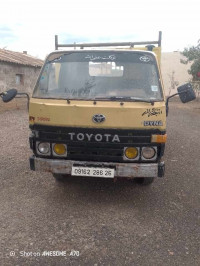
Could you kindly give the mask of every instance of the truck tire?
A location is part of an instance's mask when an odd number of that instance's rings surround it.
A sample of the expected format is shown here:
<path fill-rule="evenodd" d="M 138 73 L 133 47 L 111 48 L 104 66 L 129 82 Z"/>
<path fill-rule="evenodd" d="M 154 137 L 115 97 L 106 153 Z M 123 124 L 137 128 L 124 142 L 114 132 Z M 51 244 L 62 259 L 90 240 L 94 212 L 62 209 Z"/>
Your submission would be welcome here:
<path fill-rule="evenodd" d="M 60 182 L 64 182 L 65 178 L 66 180 L 66 175 L 62 174 L 58 174 L 54 173 L 53 176 L 54 177 L 56 181 Z"/>
<path fill-rule="evenodd" d="M 153 177 L 149 178 L 151 177 L 147 178 L 137 178 L 135 179 L 137 183 L 143 186 L 145 186 L 149 185 L 153 183 L 155 178 Z"/>

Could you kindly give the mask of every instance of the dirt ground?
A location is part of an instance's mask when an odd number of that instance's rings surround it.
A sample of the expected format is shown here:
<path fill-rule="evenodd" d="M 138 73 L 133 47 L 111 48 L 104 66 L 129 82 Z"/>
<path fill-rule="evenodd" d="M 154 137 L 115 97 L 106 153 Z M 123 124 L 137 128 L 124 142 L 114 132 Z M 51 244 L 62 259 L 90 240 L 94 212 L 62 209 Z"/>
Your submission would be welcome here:
<path fill-rule="evenodd" d="M 114 183 L 110 180 L 87 178 L 70 178 L 60 185 L 56 182 L 50 173 L 32 172 L 29 167 L 29 157 L 31 153 L 28 140 L 29 136 L 28 115 L 26 108 L 26 99 L 19 103 L 19 99 L 16 100 L 8 104 L 0 103 L 0 189 L 0 265 L 7 266 L 19 265 L 34 266 L 40 265 L 57 266 L 67 265 L 106 266 L 124 265 L 137 266 L 171 266 L 175 265 L 192 266 L 199 266 L 200 257 L 199 253 L 200 239 L 199 221 L 200 213 L 199 207 L 200 197 L 200 171 L 199 156 L 200 144 L 199 140 L 200 124 L 200 102 L 192 102 L 184 105 L 175 100 L 171 102 L 167 125 L 168 140 L 165 153 L 166 172 L 164 178 L 159 178 L 149 187 L 142 187 L 134 182 L 124 181 L 118 181 Z M 50 251 L 65 251 L 65 256 L 53 256 L 45 255 Z"/>
<path fill-rule="evenodd" d="M 27 99 L 25 98 L 23 99 L 14 99 L 10 102 L 6 103 L 2 103 L 4 102 L 0 99 L 0 113 L 3 113 L 4 111 L 25 109 L 27 108 Z"/>
<path fill-rule="evenodd" d="M 180 101 L 179 97 L 176 97 L 172 98 L 169 102 L 169 109 L 171 105 L 172 106 L 176 107 L 175 106 L 178 108 L 190 110 L 190 111 L 200 113 L 200 98 L 199 98 L 195 100 L 184 104 Z"/>

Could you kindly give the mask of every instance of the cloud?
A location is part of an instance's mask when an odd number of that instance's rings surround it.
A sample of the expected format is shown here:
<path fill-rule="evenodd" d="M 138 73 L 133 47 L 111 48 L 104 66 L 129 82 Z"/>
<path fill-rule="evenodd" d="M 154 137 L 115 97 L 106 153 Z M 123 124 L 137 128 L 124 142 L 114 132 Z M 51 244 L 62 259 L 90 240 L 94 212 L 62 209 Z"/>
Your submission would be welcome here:
<path fill-rule="evenodd" d="M 0 48 L 4 48 L 4 47 L 9 45 L 11 43 L 16 41 L 17 39 L 17 37 L 15 33 L 12 29 L 7 26 L 0 26 Z"/>
<path fill-rule="evenodd" d="M 136 2 L 131 0 L 116 1 L 114 0 L 78 0 L 74 1 L 58 0 L 55 2 L 47 2 L 43 0 L 20 0 L 16 1 L 12 0 L 7 0 L 1 2 L 0 31 L 0 47 L 6 46 L 10 49 L 20 51 L 27 50 L 30 54 L 43 58 L 48 53 L 54 50 L 54 35 L 58 34 L 60 43 L 99 42 L 132 41 L 139 41 L 158 40 L 158 30 L 163 30 L 163 38 L 162 47 L 164 51 L 182 50 L 186 46 L 192 44 L 196 44 L 199 38 L 199 26 L 197 22 L 199 15 L 199 0 L 182 1 L 166 0 L 161 1 L 157 0 L 145 0 Z"/>

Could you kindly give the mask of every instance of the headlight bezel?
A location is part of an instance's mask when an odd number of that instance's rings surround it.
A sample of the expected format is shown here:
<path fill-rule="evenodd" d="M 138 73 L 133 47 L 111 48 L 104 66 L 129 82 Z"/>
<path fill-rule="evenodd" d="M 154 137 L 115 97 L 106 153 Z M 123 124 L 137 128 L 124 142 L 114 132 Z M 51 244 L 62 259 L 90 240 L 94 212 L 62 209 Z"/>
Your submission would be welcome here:
<path fill-rule="evenodd" d="M 67 157 L 67 145 L 64 143 L 52 143 L 52 155 L 55 157 Z M 55 152 L 54 150 L 54 146 L 58 144 L 63 144 L 61 145 L 65 146 L 66 153 L 65 151 L 65 153 L 60 155 Z"/>
<path fill-rule="evenodd" d="M 124 147 L 123 154 L 123 160 L 128 161 L 139 161 L 140 155 L 140 147 L 137 147 L 131 146 L 129 147 Z M 128 149 L 129 148 L 133 148 L 137 149 L 137 153 L 138 152 L 136 157 L 132 159 L 131 159 L 127 157 L 126 157 L 125 153 L 126 149 Z"/>
<path fill-rule="evenodd" d="M 36 141 L 36 150 L 35 148 L 37 155 L 47 157 L 53 157 L 51 156 L 55 157 L 66 158 L 67 156 L 67 144 L 63 143 L 52 143 L 44 141 Z M 65 153 L 60 155 L 58 154 L 54 151 L 54 146 L 57 144 L 61 144 L 65 146 L 65 151 L 66 149 Z M 42 145 L 43 144 L 47 145 L 49 149 L 48 152 L 45 153 L 41 152 L 40 147 L 38 146 Z"/>
<path fill-rule="evenodd" d="M 144 146 L 146 147 L 142 147 L 141 150 L 141 160 L 144 161 L 155 161 L 157 158 L 157 146 Z M 148 149 L 146 148 L 150 148 L 154 150 L 154 155 L 150 158 L 146 158 L 143 154 L 144 149 Z"/>
<path fill-rule="evenodd" d="M 38 155 L 45 156 L 50 156 L 51 154 L 51 146 L 49 142 L 37 141 L 36 144 L 36 151 Z M 44 144 L 48 146 L 49 150 L 49 151 L 45 153 L 41 152 L 40 148 L 38 147 L 41 145 Z"/>

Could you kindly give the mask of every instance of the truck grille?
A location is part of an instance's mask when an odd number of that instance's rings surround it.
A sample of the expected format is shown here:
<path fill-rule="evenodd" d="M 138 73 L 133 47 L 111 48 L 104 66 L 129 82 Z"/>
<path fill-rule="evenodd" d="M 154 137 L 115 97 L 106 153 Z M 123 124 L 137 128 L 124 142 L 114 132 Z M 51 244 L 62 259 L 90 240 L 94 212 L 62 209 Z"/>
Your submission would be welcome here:
<path fill-rule="evenodd" d="M 37 131 L 36 137 L 33 137 L 33 144 L 36 141 L 46 141 L 52 143 L 63 143 L 67 144 L 67 150 L 68 154 L 66 159 L 73 160 L 87 161 L 116 162 L 124 162 L 123 157 L 123 153 L 124 147 L 135 146 L 139 147 L 151 145 L 151 134 L 162 134 L 166 133 L 158 130 L 130 130 L 108 129 L 100 129 L 78 128 L 73 128 L 55 127 L 35 125 L 31 128 L 33 131 Z"/>

